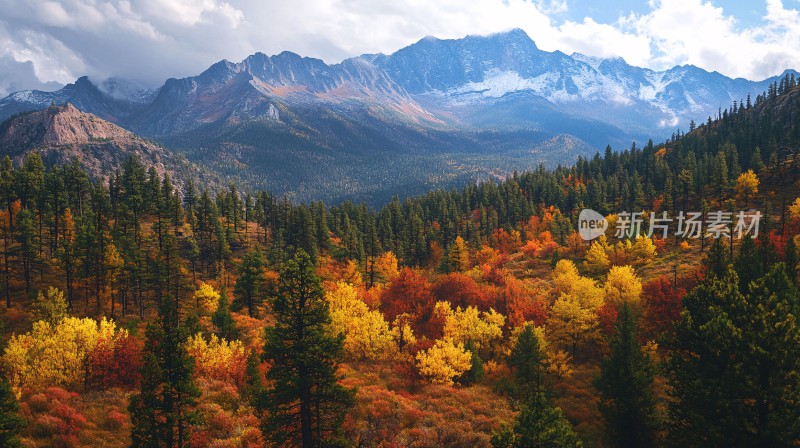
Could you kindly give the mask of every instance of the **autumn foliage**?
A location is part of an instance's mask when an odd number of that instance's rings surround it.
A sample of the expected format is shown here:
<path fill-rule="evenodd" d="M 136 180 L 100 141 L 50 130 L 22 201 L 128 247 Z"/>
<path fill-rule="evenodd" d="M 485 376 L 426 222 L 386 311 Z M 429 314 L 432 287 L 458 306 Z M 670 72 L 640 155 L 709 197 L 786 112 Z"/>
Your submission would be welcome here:
<path fill-rule="evenodd" d="M 400 273 L 389 285 L 384 291 L 381 298 L 381 310 L 388 321 L 394 321 L 399 315 L 404 314 L 410 316 L 415 333 L 427 333 L 426 325 L 430 319 L 436 302 L 431 285 L 425 276 L 419 271 L 409 268 L 403 268 Z"/>
<path fill-rule="evenodd" d="M 527 322 L 531 322 L 537 325 L 542 325 L 548 316 L 545 287 L 540 284 L 524 281 L 511 277 L 506 280 L 505 284 L 500 289 L 498 294 L 497 305 L 498 311 L 507 315 L 507 324 L 513 327 L 517 327 Z"/>
<path fill-rule="evenodd" d="M 660 276 L 648 282 L 643 285 L 643 294 L 646 298 L 643 324 L 646 334 L 652 336 L 668 336 L 674 333 L 674 325 L 680 318 L 680 312 L 682 308 L 682 300 L 688 291 L 680 285 L 675 285 L 673 279 L 668 276 Z"/>
<path fill-rule="evenodd" d="M 237 386 L 243 386 L 246 377 L 245 373 L 248 353 L 241 341 L 227 341 L 212 334 L 208 340 L 198 333 L 187 340 L 186 347 L 188 355 L 194 359 L 195 364 L 194 373 L 195 377 L 224 381 Z"/>
<path fill-rule="evenodd" d="M 479 285 L 471 278 L 461 273 L 450 273 L 439 280 L 433 289 L 434 295 L 437 301 L 446 301 L 451 303 L 455 307 L 463 307 L 473 306 L 483 311 L 495 306 L 492 293 Z"/>
<path fill-rule="evenodd" d="M 86 380 L 105 382 L 106 373 L 117 372 L 110 376 L 108 381 L 116 383 L 118 380 L 127 385 L 135 381 L 135 372 L 125 374 L 119 369 L 135 368 L 138 364 L 136 347 L 125 330 L 118 330 L 113 322 L 104 318 L 99 322 L 89 318 L 80 319 L 68 316 L 54 326 L 45 321 L 35 321 L 32 332 L 12 337 L 3 356 L 3 361 L 13 388 L 19 392 L 27 390 L 40 390 L 46 387 L 55 385 L 74 389 L 84 385 Z"/>
<path fill-rule="evenodd" d="M 78 394 L 69 392 L 57 387 L 49 387 L 40 392 L 24 397 L 22 404 L 22 415 L 30 423 L 28 429 L 31 435 L 39 439 L 44 439 L 48 446 L 56 448 L 70 448 L 78 445 L 78 437 L 81 431 L 90 424 L 86 417 L 74 408 L 73 401 Z"/>
<path fill-rule="evenodd" d="M 358 297 L 358 293 L 355 287 L 345 282 L 340 282 L 331 286 L 326 293 L 326 298 L 330 306 L 331 323 L 330 330 L 335 335 L 344 334 L 344 349 L 349 359 L 366 360 L 372 360 L 387 359 L 396 352 L 396 342 L 399 336 L 399 329 L 391 330 L 388 323 L 379 311 L 369 309 L 365 302 Z"/>
<path fill-rule="evenodd" d="M 137 387 L 141 378 L 140 372 L 142 361 L 142 341 L 126 332 L 122 332 L 113 339 L 101 339 L 88 355 L 89 371 L 87 382 L 92 387 L 103 389 L 114 387 L 133 388 Z"/>
<path fill-rule="evenodd" d="M 422 376 L 426 378 L 435 384 L 452 385 L 455 378 L 467 371 L 470 367 L 471 363 L 471 354 L 464 349 L 464 344 L 460 342 L 456 342 L 449 338 L 439 340 L 429 349 L 418 353 L 416 357 L 418 368 Z"/>
<path fill-rule="evenodd" d="M 798 158 L 776 163 L 762 185 L 743 157 L 720 173 L 725 187 L 703 183 L 715 158 L 700 158 L 675 173 L 666 167 L 680 154 L 662 148 L 659 165 L 626 174 L 624 170 L 646 166 L 652 147 L 549 172 L 530 173 L 416 199 L 399 199 L 377 211 L 363 204 L 292 204 L 266 193 L 223 192 L 216 195 L 174 188 L 156 172 L 121 172 L 102 187 L 80 177 L 76 166 L 57 170 L 0 168 L 0 292 L 8 305 L 1 318 L 7 329 L 1 367 L 16 400 L 0 401 L 0 432 L 4 403 L 21 403 L 25 444 L 40 446 L 122 446 L 149 432 L 143 424 L 160 403 L 126 408 L 133 388 L 166 390 L 166 384 L 186 385 L 192 396 L 162 420 L 181 419 L 185 447 L 262 447 L 281 430 L 268 420 L 305 399 L 293 395 L 293 365 L 322 370 L 318 397 L 339 386 L 355 388 L 356 404 L 343 399 L 332 409 L 320 409 L 354 446 L 488 446 L 523 414 L 516 383 L 521 364 L 509 362 L 523 334 L 536 338 L 535 357 L 543 391 L 563 413 L 587 446 L 607 446 L 595 380 L 627 303 L 645 353 L 663 367 L 676 353 L 674 344 L 729 327 L 697 327 L 695 334 L 679 334 L 674 327 L 689 316 L 697 275 L 686 273 L 709 253 L 710 240 L 634 236 L 614 239 L 612 230 L 588 243 L 575 228 L 580 209 L 642 211 L 646 230 L 651 206 L 656 212 L 748 205 L 772 212 L 763 218 L 760 236 L 747 244 L 725 239 L 717 252 L 721 272 L 730 262 L 745 282 L 734 286 L 713 283 L 714 270 L 706 271 L 713 289 L 728 288 L 724 298 L 696 306 L 691 317 L 695 320 L 722 303 L 758 311 L 784 295 L 795 297 L 800 234 L 800 199 L 791 204 L 767 188 L 800 172 Z M 158 304 L 175 305 L 169 341 L 144 347 L 144 328 L 159 318 Z M 780 294 L 758 296 L 744 289 L 779 261 L 787 264 Z M 753 325 L 752 336 L 736 333 L 716 344 L 749 353 L 762 336 L 776 336 L 782 328 Z M 666 369 L 659 369 L 654 380 L 659 407 L 669 407 Z M 302 249 L 309 253 L 302 275 L 286 274 L 287 258 Z M 312 333 L 292 330 L 309 316 L 295 313 L 313 295 Z M 183 361 L 173 383 L 161 378 L 174 353 Z M 782 305 L 764 316 L 790 316 L 792 307 Z M 321 342 L 308 346 L 294 343 L 312 335 Z M 301 427 L 287 411 L 286 428 Z M 157 361 L 148 357 L 153 348 L 162 350 Z M 164 402 L 190 396 L 179 391 Z M 622 217 L 608 216 L 610 230 Z M 239 298 L 239 307 L 227 305 L 227 298 Z M 101 436 L 113 433 L 119 440 L 108 441 Z M 731 311 L 724 318 L 742 319 Z"/>

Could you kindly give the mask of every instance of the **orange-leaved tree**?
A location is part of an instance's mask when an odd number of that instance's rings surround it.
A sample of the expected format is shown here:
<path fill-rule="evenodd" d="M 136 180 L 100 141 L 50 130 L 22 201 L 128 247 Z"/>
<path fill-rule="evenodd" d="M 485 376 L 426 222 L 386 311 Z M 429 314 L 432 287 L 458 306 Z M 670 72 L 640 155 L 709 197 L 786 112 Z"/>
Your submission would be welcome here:
<path fill-rule="evenodd" d="M 428 334 L 428 326 L 435 304 L 435 300 L 431 285 L 427 279 L 420 271 L 405 267 L 383 292 L 381 299 L 381 310 L 388 321 L 394 322 L 398 315 L 408 315 L 411 320 L 410 324 L 416 333 Z"/>

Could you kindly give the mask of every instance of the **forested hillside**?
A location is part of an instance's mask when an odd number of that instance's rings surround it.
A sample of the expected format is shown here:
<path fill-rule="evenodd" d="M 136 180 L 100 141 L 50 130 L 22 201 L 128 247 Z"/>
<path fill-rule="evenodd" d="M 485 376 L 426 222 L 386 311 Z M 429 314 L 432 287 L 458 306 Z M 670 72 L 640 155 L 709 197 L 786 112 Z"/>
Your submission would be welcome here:
<path fill-rule="evenodd" d="M 263 446 L 497 446 L 660 446 L 779 447 L 800 444 L 800 391 L 798 259 L 800 195 L 796 182 L 800 167 L 800 90 L 789 76 L 755 99 L 740 102 L 666 142 L 602 153 L 567 167 L 520 172 L 506 179 L 391 202 L 377 210 L 364 204 L 295 203 L 268 192 L 250 192 L 233 184 L 213 194 L 190 180 L 178 185 L 135 156 L 105 180 L 96 180 L 76 163 L 47 168 L 40 153 L 30 150 L 19 165 L 6 156 L 0 167 L 0 277 L 4 350 L 0 388 L 0 446 L 258 447 Z M 706 225 L 714 212 L 761 211 L 758 235 L 729 236 L 680 237 L 677 220 L 662 234 L 645 235 L 652 216 L 698 211 Z M 579 234 L 578 215 L 584 207 L 603 213 L 610 224 L 604 235 L 588 243 Z M 628 212 L 644 212 L 643 232 L 619 239 L 614 232 Z"/>

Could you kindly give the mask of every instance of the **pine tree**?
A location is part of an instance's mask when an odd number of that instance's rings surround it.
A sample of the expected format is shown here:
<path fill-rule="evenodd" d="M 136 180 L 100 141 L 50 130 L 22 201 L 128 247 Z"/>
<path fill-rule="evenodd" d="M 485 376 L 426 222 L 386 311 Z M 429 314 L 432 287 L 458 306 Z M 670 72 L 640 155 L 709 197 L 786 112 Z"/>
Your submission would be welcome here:
<path fill-rule="evenodd" d="M 757 146 L 752 153 L 751 158 L 749 164 L 749 168 L 753 170 L 757 175 L 765 166 L 762 157 L 760 148 Z"/>
<path fill-rule="evenodd" d="M 464 384 L 473 384 L 480 381 L 484 378 L 485 374 L 483 361 L 479 355 L 476 347 L 472 339 L 468 339 L 464 346 L 464 349 L 471 353 L 471 365 L 470 369 L 462 375 L 461 382 Z"/>
<path fill-rule="evenodd" d="M 96 227 L 96 220 L 93 212 L 88 211 L 82 215 L 79 215 L 76 225 L 75 246 L 76 260 L 80 260 L 80 265 L 77 274 L 80 279 L 83 280 L 84 298 L 87 307 L 90 294 L 90 281 L 97 273 L 99 269 L 95 261 L 99 259 L 102 254 L 98 253 L 100 245 L 98 241 L 100 233 Z"/>
<path fill-rule="evenodd" d="M 13 204 L 17 197 L 15 190 L 16 176 L 12 162 L 9 156 L 5 155 L 0 165 L 0 206 L 4 207 L 9 216 L 12 216 Z M 13 232 L 13 226 L 14 222 L 12 221 L 9 229 L 9 233 Z"/>
<path fill-rule="evenodd" d="M 748 233 L 742 240 L 734 265 L 740 281 L 739 286 L 741 291 L 745 291 L 750 282 L 762 276 L 764 272 L 762 258 L 756 245 Z"/>
<path fill-rule="evenodd" d="M 0 380 L 0 446 L 7 448 L 14 448 L 23 446 L 18 436 L 21 430 L 26 427 L 26 423 L 19 415 L 19 404 L 13 391 L 7 379 L 3 376 Z"/>
<path fill-rule="evenodd" d="M 246 373 L 246 382 L 242 389 L 241 393 L 251 404 L 258 405 L 258 399 L 264 392 L 264 384 L 262 375 L 259 369 L 260 359 L 255 350 L 250 350 L 247 361 L 245 373 Z"/>
<path fill-rule="evenodd" d="M 254 317 L 261 300 L 259 294 L 265 279 L 263 271 L 264 263 L 262 252 L 257 246 L 249 250 L 245 255 L 240 268 L 240 274 L 235 285 L 235 299 L 231 307 L 235 310 L 240 310 L 247 307 L 249 317 Z"/>
<path fill-rule="evenodd" d="M 776 176 L 777 172 L 780 168 L 779 163 L 777 151 L 771 153 L 769 159 L 769 166 L 771 170 L 772 177 Z"/>
<path fill-rule="evenodd" d="M 322 202 L 317 203 L 317 209 L 315 218 L 317 223 L 315 227 L 317 235 L 316 236 L 318 249 L 323 250 L 329 249 L 331 245 L 330 232 L 327 221 L 327 217 L 325 204 Z M 369 230 L 375 231 L 374 227 Z M 374 226 L 374 219 L 371 224 Z"/>
<path fill-rule="evenodd" d="M 216 333 L 218 337 L 230 340 L 238 338 L 238 331 L 230 311 L 229 306 L 226 289 L 224 287 L 220 293 L 220 295 L 217 310 L 212 314 L 211 319 L 212 323 L 217 329 Z"/>
<path fill-rule="evenodd" d="M 181 294 L 184 290 L 185 282 L 183 261 L 180 256 L 177 236 L 170 230 L 168 230 L 163 233 L 161 248 L 159 252 L 159 263 L 163 277 L 163 287 L 166 287 L 166 293 L 172 296 L 179 305 Z M 156 290 L 160 292 L 162 285 L 157 283 Z"/>
<path fill-rule="evenodd" d="M 263 423 L 264 432 L 279 446 L 300 446 L 307 448 L 327 445 L 340 441 L 341 427 L 346 410 L 354 401 L 353 391 L 346 389 L 337 383 L 336 367 L 343 354 L 343 336 L 333 337 L 326 332 L 326 327 L 330 322 L 329 309 L 319 280 L 314 273 L 314 266 L 309 255 L 299 249 L 294 258 L 287 261 L 281 273 L 276 297 L 272 300 L 272 308 L 276 321 L 275 325 L 267 328 L 263 354 L 263 359 L 271 365 L 266 378 L 271 384 L 258 399 L 258 407 L 265 416 Z"/>
<path fill-rule="evenodd" d="M 165 294 L 159 308 L 159 325 L 149 324 L 147 331 L 140 393 L 131 397 L 128 409 L 131 415 L 132 424 L 131 433 L 132 447 L 181 448 L 189 438 L 188 424 L 192 422 L 195 416 L 192 410 L 196 399 L 200 394 L 193 381 L 194 360 L 186 353 L 184 343 L 188 337 L 188 332 L 179 322 L 177 301 Z"/>
<path fill-rule="evenodd" d="M 546 354 L 539 338 L 535 332 L 533 326 L 529 324 L 521 332 L 507 360 L 509 365 L 514 371 L 515 382 L 522 396 L 532 396 L 545 391 L 544 377 Z"/>
<path fill-rule="evenodd" d="M 800 338 L 796 315 L 800 306 L 798 291 L 787 275 L 784 264 L 778 263 L 763 277 L 750 283 L 747 298 L 738 290 L 739 278 L 731 268 L 723 278 L 710 277 L 690 292 L 683 300 L 686 310 L 677 325 L 675 346 L 667 365 L 668 381 L 673 399 L 670 403 L 670 437 L 675 445 L 722 447 L 774 447 L 791 446 L 800 436 L 800 409 L 796 405 L 800 392 L 800 384 L 797 380 L 800 363 L 796 351 Z"/>
<path fill-rule="evenodd" d="M 727 160 L 728 171 L 729 177 L 729 182 L 735 182 L 735 181 L 741 173 L 741 168 L 739 162 L 739 158 L 737 149 L 735 145 L 731 143 L 724 145 L 723 149 L 725 152 Z"/>
<path fill-rule="evenodd" d="M 718 195 L 721 196 L 728 186 L 729 178 L 729 172 L 728 165 L 724 152 L 718 152 L 714 166 L 713 180 Z"/>
<path fill-rule="evenodd" d="M 214 221 L 214 253 L 216 258 L 217 268 L 217 273 L 218 275 L 226 270 L 226 264 L 232 254 L 229 242 L 227 227 L 223 222 L 221 218 L 217 217 Z"/>
<path fill-rule="evenodd" d="M 493 435 L 491 441 L 493 446 L 498 448 L 559 447 L 579 448 L 583 446 L 569 422 L 564 416 L 561 410 L 551 404 L 545 391 L 544 379 L 546 356 L 540 340 L 531 325 L 527 325 L 520 334 L 517 342 L 508 358 L 508 364 L 514 371 L 515 384 L 518 391 L 520 411 L 513 428 L 505 427 Z"/>
<path fill-rule="evenodd" d="M 694 175 L 691 169 L 686 168 L 681 171 L 678 177 L 678 181 L 683 191 L 684 204 L 683 205 L 684 210 L 688 210 L 688 198 L 689 194 L 693 191 L 694 181 Z"/>
<path fill-rule="evenodd" d="M 464 239 L 459 235 L 450 246 L 447 256 L 442 259 L 442 270 L 445 272 L 462 272 L 469 269 L 469 250 Z"/>
<path fill-rule="evenodd" d="M 29 209 L 23 209 L 17 214 L 16 233 L 15 235 L 17 244 L 16 250 L 17 254 L 21 261 L 25 283 L 25 290 L 27 295 L 30 296 L 33 271 L 40 261 L 38 249 L 39 240 L 34 219 L 34 215 Z"/>
<path fill-rule="evenodd" d="M 37 152 L 31 152 L 25 155 L 22 168 L 14 173 L 17 175 L 16 184 L 16 191 L 22 203 L 22 207 L 32 210 L 36 207 L 36 203 L 44 184 L 44 178 L 45 168 L 41 155 Z"/>
<path fill-rule="evenodd" d="M 196 227 L 196 220 L 195 211 L 198 202 L 197 191 L 194 181 L 190 176 L 184 187 L 183 202 L 186 213 L 187 220 L 192 227 Z"/>
<path fill-rule="evenodd" d="M 63 231 L 59 238 L 61 242 L 57 254 L 65 275 L 67 298 L 70 310 L 72 308 L 73 300 L 74 280 L 76 268 L 75 226 L 70 208 L 66 208 L 64 212 L 63 221 Z"/>
<path fill-rule="evenodd" d="M 3 291 L 7 308 L 11 308 L 10 275 L 10 270 L 9 259 L 11 255 L 10 242 L 13 237 L 15 222 L 14 210 L 16 201 L 15 188 L 15 175 L 12 162 L 7 154 L 3 159 L 0 165 L 0 207 L 5 209 L 0 225 L 3 235 Z"/>
<path fill-rule="evenodd" d="M 595 380 L 595 386 L 600 392 L 600 409 L 606 422 L 606 440 L 609 446 L 619 448 L 653 446 L 656 438 L 657 418 L 653 386 L 655 367 L 649 356 L 643 352 L 637 336 L 636 323 L 630 306 L 625 302 L 620 310 L 615 326 L 615 332 L 610 340 L 611 354 L 601 361 L 601 373 Z"/>
<path fill-rule="evenodd" d="M 708 269 L 709 274 L 721 277 L 726 273 L 729 263 L 728 252 L 723 245 L 722 238 L 715 238 L 706 256 L 703 261 L 704 266 Z"/>
<path fill-rule="evenodd" d="M 790 237 L 787 242 L 785 250 L 785 263 L 789 277 L 794 281 L 796 280 L 797 276 L 797 271 L 798 255 L 797 248 L 795 243 L 794 238 Z"/>
<path fill-rule="evenodd" d="M 146 174 L 144 168 L 138 158 L 131 156 L 123 166 L 123 172 L 121 178 L 121 195 L 124 217 L 122 225 L 124 229 L 128 231 L 132 230 L 135 241 L 137 245 L 141 246 L 140 233 L 140 218 L 146 208 L 145 197 L 145 178 Z"/>

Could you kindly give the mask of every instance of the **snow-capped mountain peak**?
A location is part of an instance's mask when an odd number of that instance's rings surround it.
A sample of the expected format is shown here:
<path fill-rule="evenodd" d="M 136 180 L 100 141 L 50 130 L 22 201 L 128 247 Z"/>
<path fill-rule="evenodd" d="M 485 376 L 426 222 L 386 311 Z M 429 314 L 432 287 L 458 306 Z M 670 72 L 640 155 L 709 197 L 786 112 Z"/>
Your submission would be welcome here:
<path fill-rule="evenodd" d="M 701 121 L 737 100 L 762 93 L 775 78 L 758 82 L 730 78 L 692 66 L 681 66 L 660 72 L 629 65 L 621 58 L 605 58 L 540 50 L 525 32 L 518 29 L 486 36 L 468 36 L 461 39 L 441 39 L 429 36 L 390 55 L 369 54 L 332 64 L 286 51 L 271 57 L 259 52 L 239 62 L 219 61 L 197 76 L 169 80 L 157 91 L 114 78 L 96 85 L 84 77 L 56 92 L 27 91 L 15 93 L 0 101 L 0 119 L 25 110 L 32 110 L 69 101 L 82 109 L 121 124 L 129 124 L 139 131 L 161 136 L 218 121 L 284 116 L 277 104 L 323 107 L 332 104 L 358 104 L 371 110 L 391 110 L 400 117 L 424 117 L 458 126 L 494 126 L 511 123 L 515 126 L 541 128 L 543 117 L 556 111 L 584 119 L 598 120 L 637 135 L 658 138 L 668 136 L 676 126 L 687 126 L 690 120 Z"/>

